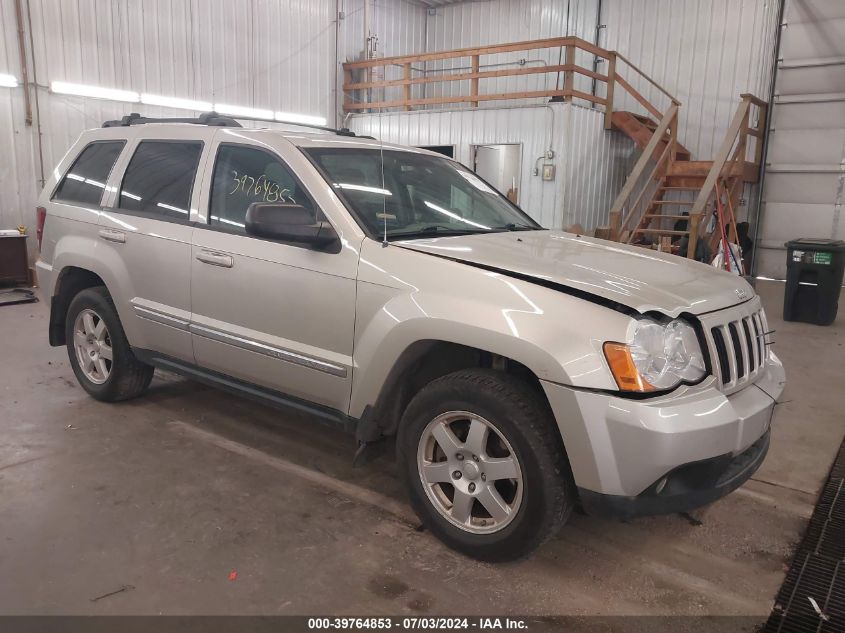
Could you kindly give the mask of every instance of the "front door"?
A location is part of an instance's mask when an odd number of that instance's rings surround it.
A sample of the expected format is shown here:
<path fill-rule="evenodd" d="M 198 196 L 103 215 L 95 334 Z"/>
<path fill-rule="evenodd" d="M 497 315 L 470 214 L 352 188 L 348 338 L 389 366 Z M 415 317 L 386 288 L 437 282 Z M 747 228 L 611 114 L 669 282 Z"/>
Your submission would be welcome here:
<path fill-rule="evenodd" d="M 221 131 L 214 144 L 214 164 L 206 183 L 207 217 L 196 224 L 193 236 L 191 271 L 192 301 L 192 338 L 197 365 L 346 413 L 351 389 L 356 280 L 358 257 L 356 250 L 341 247 L 334 252 L 314 250 L 307 246 L 261 239 L 245 234 L 244 225 L 247 206 L 256 201 L 297 203 L 320 217 L 323 213 L 278 153 L 264 145 L 227 142 L 229 137 Z"/>

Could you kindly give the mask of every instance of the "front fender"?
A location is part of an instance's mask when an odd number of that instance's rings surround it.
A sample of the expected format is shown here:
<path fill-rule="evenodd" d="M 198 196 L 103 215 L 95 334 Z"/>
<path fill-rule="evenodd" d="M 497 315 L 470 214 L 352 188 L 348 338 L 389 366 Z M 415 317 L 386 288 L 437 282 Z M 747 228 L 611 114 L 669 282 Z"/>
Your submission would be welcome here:
<path fill-rule="evenodd" d="M 363 253 L 359 278 L 354 359 L 355 368 L 349 414 L 359 418 L 366 406 L 374 404 L 392 369 L 407 348 L 421 341 L 441 341 L 459 344 L 507 357 L 528 367 L 539 379 L 561 384 L 596 389 L 617 389 L 602 352 L 602 344 L 608 340 L 624 340 L 631 317 L 607 307 L 523 280 L 403 249 L 379 249 L 375 252 Z"/>

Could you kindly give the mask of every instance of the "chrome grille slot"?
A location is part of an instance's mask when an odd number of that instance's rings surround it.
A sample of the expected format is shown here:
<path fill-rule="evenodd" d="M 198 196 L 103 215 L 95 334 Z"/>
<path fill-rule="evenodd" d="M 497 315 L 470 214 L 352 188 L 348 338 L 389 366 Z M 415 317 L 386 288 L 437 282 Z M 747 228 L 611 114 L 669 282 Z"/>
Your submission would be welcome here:
<path fill-rule="evenodd" d="M 737 328 L 737 322 L 731 322 L 728 326 L 732 345 L 736 363 L 737 378 L 740 379 L 745 375 L 746 360 L 744 351 L 739 336 Z"/>
<path fill-rule="evenodd" d="M 766 325 L 759 298 L 756 297 L 744 304 L 700 317 L 704 330 L 713 372 L 725 392 L 733 392 L 754 381 L 763 369 L 767 355 L 767 348 L 765 339 Z"/>
<path fill-rule="evenodd" d="M 744 339 L 748 353 L 748 362 L 749 372 L 752 372 L 758 368 L 759 362 L 756 351 L 750 328 L 749 327 L 750 317 L 746 317 L 741 322 L 744 335 Z"/>
<path fill-rule="evenodd" d="M 711 335 L 715 345 L 716 355 L 719 365 L 719 377 L 723 383 L 730 381 L 730 369 L 728 353 L 728 349 L 720 326 L 711 329 Z"/>

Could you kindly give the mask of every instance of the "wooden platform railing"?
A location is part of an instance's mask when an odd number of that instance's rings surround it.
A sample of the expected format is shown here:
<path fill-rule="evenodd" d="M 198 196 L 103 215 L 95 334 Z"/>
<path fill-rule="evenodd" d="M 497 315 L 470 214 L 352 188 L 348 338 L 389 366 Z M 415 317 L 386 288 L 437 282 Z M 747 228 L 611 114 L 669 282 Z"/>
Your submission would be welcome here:
<path fill-rule="evenodd" d="M 712 165 L 690 211 L 690 215 L 697 214 L 702 218 L 701 227 L 707 227 L 714 207 L 708 204 L 720 179 L 728 183 L 725 190 L 733 209 L 738 208 L 744 182 L 756 182 L 763 157 L 763 139 L 767 123 L 768 106 L 766 102 L 751 94 L 742 94 L 740 103 L 715 157 Z M 758 110 L 757 123 L 752 125 L 752 111 L 754 107 Z M 752 157 L 749 161 L 749 153 Z"/>
<path fill-rule="evenodd" d="M 364 60 L 344 63 L 344 111 L 351 112 L 393 109 L 409 110 L 422 106 L 438 106 L 467 103 L 476 108 L 480 102 L 559 97 L 568 102 L 574 99 L 581 99 L 605 107 L 605 127 L 610 130 L 614 98 L 617 86 L 625 91 L 648 112 L 658 119 L 662 118 L 666 107 L 660 108 L 644 97 L 629 80 L 637 74 L 669 99 L 669 105 L 681 105 L 675 98 L 619 53 L 604 49 L 578 37 L 559 37 L 545 39 Z M 482 70 L 485 56 L 542 49 L 559 49 L 565 63 L 535 66 Z M 554 75 L 554 87 L 540 90 L 521 90 L 487 93 L 482 91 L 482 80 L 529 75 Z M 469 82 L 469 94 L 462 94 L 413 97 L 411 88 L 418 85 L 445 84 L 456 82 Z M 469 59 L 469 73 L 465 67 L 452 69 L 429 69 L 414 77 L 414 65 L 437 61 Z M 607 75 L 576 64 L 576 55 L 580 50 L 604 60 L 607 65 Z M 575 89 L 575 75 L 588 77 L 605 86 L 605 96 Z M 401 88 L 401 92 L 394 98 L 385 98 L 378 93 L 392 88 Z M 402 69 L 401 78 L 386 79 L 387 69 Z M 620 72 L 620 66 L 627 66 L 626 71 L 632 73 L 627 80 Z M 558 75 L 563 75 L 563 87 L 558 87 Z M 377 68 L 385 78 L 375 79 Z"/>
<path fill-rule="evenodd" d="M 651 195 L 658 180 L 677 153 L 678 105 L 673 103 L 662 117 L 648 143 L 641 153 L 637 162 L 627 178 L 609 213 L 610 235 L 614 240 L 626 237 L 631 228 L 632 220 L 638 220 L 646 210 L 647 205 L 651 202 Z M 657 160 L 652 161 L 660 142 L 666 143 Z"/>

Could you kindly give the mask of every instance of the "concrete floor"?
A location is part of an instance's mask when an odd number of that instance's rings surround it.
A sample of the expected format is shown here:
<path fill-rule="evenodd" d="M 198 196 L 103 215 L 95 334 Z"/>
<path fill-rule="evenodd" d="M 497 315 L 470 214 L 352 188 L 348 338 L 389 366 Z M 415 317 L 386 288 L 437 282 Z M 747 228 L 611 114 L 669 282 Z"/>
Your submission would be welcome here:
<path fill-rule="evenodd" d="M 780 321 L 783 284 L 761 282 L 760 287 L 790 383 L 774 418 L 772 448 L 762 469 L 739 491 L 691 516 L 663 516 L 622 524 L 575 515 L 559 537 L 525 561 L 497 566 L 478 563 L 455 554 L 416 526 L 389 458 L 353 470 L 351 438 L 302 416 L 282 413 L 167 374 L 158 374 L 146 397 L 118 405 L 99 404 L 78 388 L 63 349 L 46 345 L 47 305 L 0 306 L 0 331 L 4 332 L 0 371 L 0 614 L 576 614 L 744 614 L 765 617 L 845 430 L 843 379 L 845 308 L 836 325 L 826 328 Z"/>

